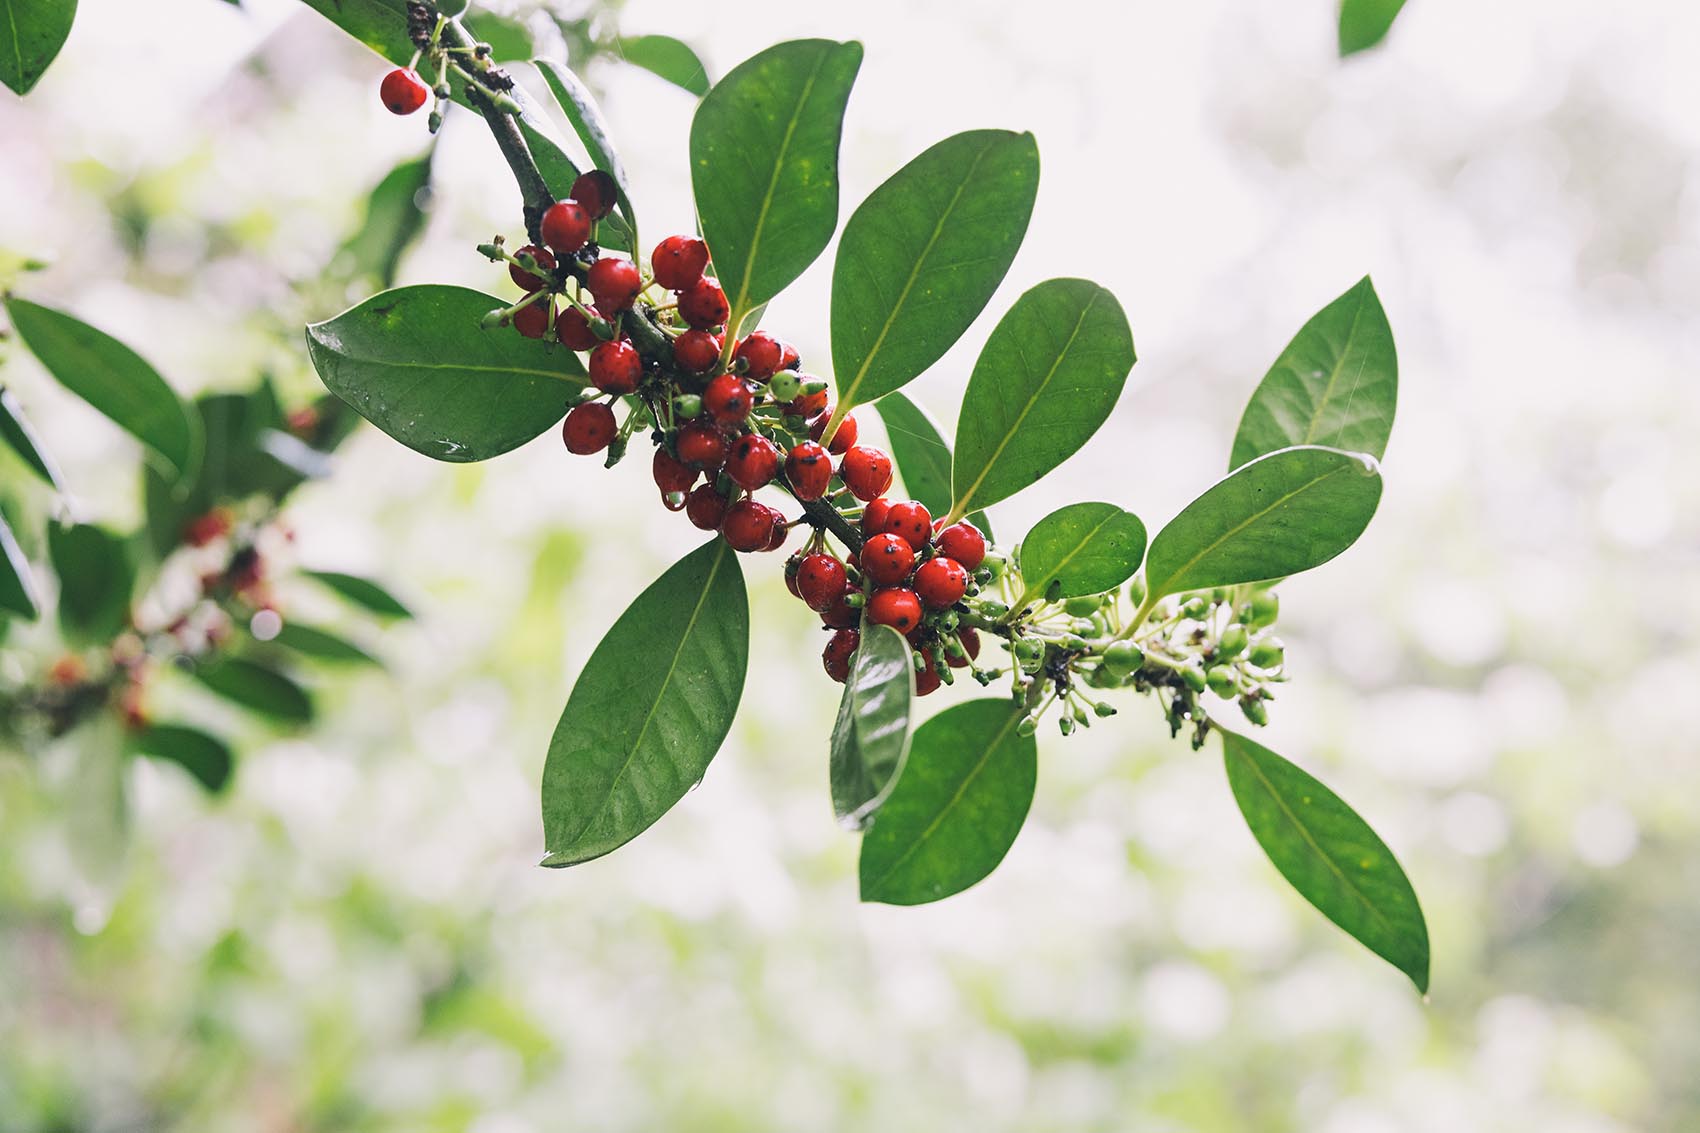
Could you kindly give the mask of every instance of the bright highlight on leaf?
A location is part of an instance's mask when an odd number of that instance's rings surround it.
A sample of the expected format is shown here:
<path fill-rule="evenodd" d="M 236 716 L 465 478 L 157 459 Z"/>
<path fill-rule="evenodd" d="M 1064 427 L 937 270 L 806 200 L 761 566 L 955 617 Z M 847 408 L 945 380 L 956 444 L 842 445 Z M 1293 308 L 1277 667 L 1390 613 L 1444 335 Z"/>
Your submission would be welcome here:
<path fill-rule="evenodd" d="M 5 387 L 0 387 L 0 437 L 42 481 L 59 491 L 64 491 L 64 485 L 56 464 L 48 458 L 16 398 Z"/>
<path fill-rule="evenodd" d="M 859 830 L 873 817 L 895 784 L 910 750 L 909 721 L 915 686 L 912 652 L 904 637 L 889 626 L 864 624 L 860 645 L 845 688 L 832 736 L 829 775 L 835 815 L 846 825 Z"/>
<path fill-rule="evenodd" d="M 39 605 L 27 561 L 3 515 L 0 515 L 0 614 L 9 614 L 32 620 L 39 616 Z"/>

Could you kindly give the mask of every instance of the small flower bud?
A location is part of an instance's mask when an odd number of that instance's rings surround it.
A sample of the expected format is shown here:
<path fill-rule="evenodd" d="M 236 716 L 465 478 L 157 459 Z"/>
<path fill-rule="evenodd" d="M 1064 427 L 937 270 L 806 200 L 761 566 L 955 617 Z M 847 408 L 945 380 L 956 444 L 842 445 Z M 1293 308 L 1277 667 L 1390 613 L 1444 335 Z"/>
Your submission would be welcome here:
<path fill-rule="evenodd" d="M 1177 671 L 1187 687 L 1196 693 L 1205 691 L 1208 682 L 1203 668 L 1194 660 L 1179 667 Z"/>
<path fill-rule="evenodd" d="M 1260 669 L 1272 670 L 1280 667 L 1284 659 L 1284 647 L 1280 639 L 1273 637 L 1265 637 L 1252 645 L 1247 659 Z"/>
<path fill-rule="evenodd" d="M 1213 667 L 1206 671 L 1206 678 L 1208 686 L 1212 692 L 1224 699 L 1233 699 L 1237 692 L 1237 683 L 1231 670 L 1225 667 Z"/>
<path fill-rule="evenodd" d="M 1249 635 L 1243 625 L 1236 623 L 1228 625 L 1218 641 L 1215 655 L 1218 660 L 1229 660 L 1237 656 L 1245 650 L 1249 641 Z"/>
<path fill-rule="evenodd" d="M 1253 696 L 1247 696 L 1240 699 L 1239 705 L 1246 719 L 1255 725 L 1262 726 L 1267 724 L 1267 711 L 1261 699 Z"/>
<path fill-rule="evenodd" d="M 1102 595 L 1089 595 L 1072 597 L 1066 600 L 1064 606 L 1065 612 L 1074 617 L 1079 618 L 1089 617 L 1100 609 L 1102 604 Z"/>

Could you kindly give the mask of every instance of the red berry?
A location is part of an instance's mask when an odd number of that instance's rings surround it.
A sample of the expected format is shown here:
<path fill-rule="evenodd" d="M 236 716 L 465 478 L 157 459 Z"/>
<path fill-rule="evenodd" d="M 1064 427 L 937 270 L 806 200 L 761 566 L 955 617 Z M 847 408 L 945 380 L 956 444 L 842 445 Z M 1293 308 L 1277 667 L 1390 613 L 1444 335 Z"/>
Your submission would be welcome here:
<path fill-rule="evenodd" d="M 727 509 L 727 501 L 711 483 L 704 483 L 689 492 L 686 499 L 685 512 L 690 522 L 699 529 L 707 531 L 719 531 Z"/>
<path fill-rule="evenodd" d="M 774 515 L 775 523 L 773 534 L 764 550 L 770 552 L 777 551 L 783 548 L 790 534 L 790 527 L 782 513 L 770 508 Z"/>
<path fill-rule="evenodd" d="M 915 691 L 917 696 L 925 696 L 935 691 L 941 686 L 942 680 L 935 667 L 935 658 L 931 647 L 923 647 L 919 652 L 922 659 L 922 668 L 915 672 Z"/>
<path fill-rule="evenodd" d="M 611 212 L 617 203 L 618 189 L 614 179 L 607 171 L 593 170 L 579 176 L 572 185 L 569 195 L 593 220 L 600 220 Z"/>
<path fill-rule="evenodd" d="M 764 381 L 778 371 L 783 355 L 783 346 L 776 338 L 764 331 L 756 331 L 739 342 L 733 357 L 745 364 L 744 376 L 755 381 Z"/>
<path fill-rule="evenodd" d="M 726 461 L 727 447 L 725 437 L 716 428 L 703 423 L 690 423 L 680 428 L 676 442 L 676 451 L 680 460 L 689 466 L 707 471 L 719 470 Z"/>
<path fill-rule="evenodd" d="M 864 574 L 878 586 L 893 586 L 905 580 L 913 568 L 915 556 L 912 547 L 900 535 L 882 534 L 869 539 L 864 545 L 859 556 L 860 568 Z"/>
<path fill-rule="evenodd" d="M 890 507 L 890 501 L 882 497 L 868 501 L 863 511 L 861 519 L 861 526 L 864 533 L 870 535 L 875 535 L 883 533 L 883 524 Z"/>
<path fill-rule="evenodd" d="M 844 683 L 848 677 L 852 658 L 860 643 L 860 636 L 857 630 L 850 628 L 840 628 L 832 635 L 822 653 L 823 666 L 828 676 L 837 683 Z"/>
<path fill-rule="evenodd" d="M 796 349 L 788 342 L 781 342 L 782 354 L 779 368 L 785 370 L 796 370 L 800 365 L 800 357 Z"/>
<path fill-rule="evenodd" d="M 824 447 L 813 441 L 804 441 L 793 447 L 788 455 L 785 468 L 787 479 L 799 500 L 808 501 L 821 498 L 826 492 L 833 470 L 830 455 Z"/>
<path fill-rule="evenodd" d="M 920 600 L 912 590 L 894 587 L 876 591 L 869 599 L 867 605 L 867 617 L 873 624 L 888 625 L 902 633 L 907 633 L 921 624 L 922 608 Z"/>
<path fill-rule="evenodd" d="M 552 205 L 543 215 L 540 226 L 543 241 L 557 253 L 574 254 L 588 242 L 591 233 L 592 219 L 583 207 L 572 201 L 563 201 Z"/>
<path fill-rule="evenodd" d="M 563 425 L 563 439 L 568 450 L 577 455 L 587 455 L 606 449 L 617 433 L 615 415 L 608 405 L 600 402 L 590 402 L 575 406 L 567 415 Z"/>
<path fill-rule="evenodd" d="M 963 597 L 969 582 L 968 572 L 959 562 L 947 557 L 937 556 L 923 563 L 916 571 L 913 585 L 916 592 L 928 606 L 941 609 L 952 606 Z"/>
<path fill-rule="evenodd" d="M 708 249 L 703 241 L 690 236 L 676 235 L 662 240 L 652 251 L 651 263 L 654 279 L 660 286 L 673 291 L 683 291 L 701 280 L 708 262 Z"/>
<path fill-rule="evenodd" d="M 770 483 L 778 473 L 781 459 L 780 450 L 773 442 L 758 434 L 749 433 L 735 439 L 725 465 L 726 474 L 737 484 L 750 491 L 754 491 Z"/>
<path fill-rule="evenodd" d="M 814 610 L 823 611 L 829 608 L 843 595 L 847 576 L 844 564 L 834 556 L 818 552 L 806 556 L 799 566 L 797 578 L 798 595 Z"/>
<path fill-rule="evenodd" d="M 861 610 L 849 604 L 848 599 L 851 594 L 859 593 L 859 589 L 847 582 L 844 590 L 826 609 L 821 611 L 821 619 L 824 627 L 837 629 L 854 628 L 860 624 Z"/>
<path fill-rule="evenodd" d="M 689 373 L 703 373 L 713 368 L 719 357 L 722 346 L 720 337 L 704 330 L 693 329 L 686 331 L 673 341 L 673 357 L 679 368 Z"/>
<path fill-rule="evenodd" d="M 512 322 L 515 329 L 524 337 L 535 339 L 542 338 L 548 330 L 550 321 L 546 300 L 541 299 L 515 312 Z"/>
<path fill-rule="evenodd" d="M 824 412 L 827 406 L 828 396 L 824 387 L 812 394 L 801 394 L 788 405 L 787 411 L 789 415 L 812 419 Z M 804 384 L 820 380 L 811 376 L 800 374 L 798 379 Z"/>
<path fill-rule="evenodd" d="M 790 556 L 786 561 L 783 573 L 788 590 L 795 596 L 801 598 L 797 580 L 797 575 L 800 569 L 800 564 L 805 556 L 800 551 Z"/>
<path fill-rule="evenodd" d="M 630 308 L 641 289 L 642 281 L 638 269 L 631 261 L 612 257 L 598 259 L 587 272 L 586 283 L 595 298 L 598 309 L 605 312 L 618 312 Z"/>
<path fill-rule="evenodd" d="M 657 447 L 652 462 L 652 475 L 659 490 L 664 494 L 689 491 L 697 478 L 698 472 L 673 456 L 664 449 Z"/>
<path fill-rule="evenodd" d="M 980 641 L 977 631 L 970 627 L 962 627 L 957 633 L 965 655 L 961 657 L 952 656 L 947 653 L 947 662 L 951 667 L 958 668 L 966 667 L 977 658 L 980 648 Z"/>
<path fill-rule="evenodd" d="M 928 509 L 917 501 L 910 500 L 892 503 L 879 530 L 903 536 L 918 551 L 924 549 L 930 541 L 932 532 L 932 521 Z"/>
<path fill-rule="evenodd" d="M 853 416 L 847 416 L 839 425 L 828 447 L 833 454 L 842 455 L 855 445 L 858 432 L 856 420 Z M 830 420 L 831 414 L 824 410 L 815 419 L 810 427 L 810 437 L 817 441 L 821 441 L 826 426 Z"/>
<path fill-rule="evenodd" d="M 380 97 L 383 104 L 392 114 L 407 115 L 415 112 L 423 106 L 430 94 L 430 90 L 414 70 L 398 67 L 386 74 L 380 83 Z"/>
<path fill-rule="evenodd" d="M 569 306 L 556 319 L 556 333 L 560 341 L 570 349 L 576 351 L 584 351 L 592 349 L 604 341 L 591 327 L 585 315 L 575 307 Z"/>
<path fill-rule="evenodd" d="M 722 535 L 733 549 L 742 552 L 752 552 L 766 550 L 773 537 L 778 513 L 766 505 L 749 499 L 744 499 L 732 505 L 726 510 L 721 526 Z"/>
<path fill-rule="evenodd" d="M 191 546 L 202 547 L 231 531 L 231 514 L 224 509 L 220 508 L 201 515 L 190 521 L 183 527 L 183 539 Z"/>
<path fill-rule="evenodd" d="M 696 329 L 707 329 L 724 324 L 729 316 L 729 307 L 723 291 L 715 281 L 704 278 L 678 291 L 678 310 L 689 326 Z"/>
<path fill-rule="evenodd" d="M 538 276 L 526 271 L 515 264 L 509 264 L 510 279 L 520 288 L 528 292 L 537 291 L 545 286 L 546 281 Z M 552 272 L 556 266 L 555 258 L 546 250 L 527 244 L 515 253 L 516 258 L 527 255 L 532 257 L 542 270 Z"/>
<path fill-rule="evenodd" d="M 970 572 L 977 569 L 985 558 L 986 544 L 984 536 L 975 525 L 965 520 L 944 528 L 935 537 L 939 553 L 954 559 Z"/>
<path fill-rule="evenodd" d="M 642 376 L 642 358 L 638 351 L 628 342 L 621 340 L 602 343 L 590 352 L 588 371 L 591 382 L 604 392 L 620 395 L 629 394 L 636 389 Z"/>
<path fill-rule="evenodd" d="M 891 457 L 881 450 L 865 446 L 855 446 L 845 453 L 840 463 L 838 471 L 845 484 L 856 497 L 869 502 L 880 496 L 890 487 L 893 477 L 893 467 Z"/>
<path fill-rule="evenodd" d="M 702 395 L 704 408 L 714 420 L 725 425 L 738 425 L 748 418 L 754 405 L 753 389 L 742 379 L 732 374 L 722 374 L 709 382 Z"/>

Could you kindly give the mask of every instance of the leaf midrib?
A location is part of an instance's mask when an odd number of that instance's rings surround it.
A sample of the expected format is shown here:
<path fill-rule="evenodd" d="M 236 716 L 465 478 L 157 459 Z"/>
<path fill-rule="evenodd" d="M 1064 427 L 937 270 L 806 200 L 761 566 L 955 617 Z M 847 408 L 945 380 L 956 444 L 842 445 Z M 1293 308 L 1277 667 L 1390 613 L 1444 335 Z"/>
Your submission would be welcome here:
<path fill-rule="evenodd" d="M 1061 573 L 1104 527 L 1115 521 L 1121 513 L 1120 509 L 1114 509 L 1078 542 L 1072 550 L 1057 563 L 1056 567 L 1045 576 L 1046 585 L 1039 592 L 1047 591 L 1051 581 L 1060 578 Z M 1013 609 L 1018 610 L 1024 609 L 1037 588 L 1029 584 Z"/>
<path fill-rule="evenodd" d="M 1344 344 L 1333 366 L 1321 398 L 1316 406 L 1300 443 L 1307 444 L 1315 443 L 1316 431 L 1330 403 L 1347 357 L 1354 343 L 1365 306 L 1364 297 L 1359 295 Z"/>

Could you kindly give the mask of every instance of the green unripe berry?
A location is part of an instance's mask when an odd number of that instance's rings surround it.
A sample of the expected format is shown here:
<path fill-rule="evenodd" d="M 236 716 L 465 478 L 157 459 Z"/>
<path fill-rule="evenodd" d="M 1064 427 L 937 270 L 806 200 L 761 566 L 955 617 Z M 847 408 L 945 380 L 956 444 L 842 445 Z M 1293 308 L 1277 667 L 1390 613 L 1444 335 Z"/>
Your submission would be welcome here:
<path fill-rule="evenodd" d="M 1072 633 L 1083 636 L 1090 636 L 1096 632 L 1097 626 L 1094 620 L 1088 617 L 1074 618 L 1070 626 Z"/>
<path fill-rule="evenodd" d="M 814 396 L 827 390 L 827 384 L 824 380 L 816 379 L 802 384 L 800 391 L 801 395 Z"/>
<path fill-rule="evenodd" d="M 1082 618 L 1089 617 L 1097 612 L 1102 606 L 1102 595 L 1089 595 L 1072 597 L 1066 600 L 1064 606 L 1065 612 L 1073 617 Z"/>
<path fill-rule="evenodd" d="M 1071 735 L 1074 729 L 1075 723 L 1074 719 L 1068 715 L 1059 716 L 1059 728 L 1061 733 L 1064 737 Z"/>
<path fill-rule="evenodd" d="M 1025 668 L 1039 664 L 1043 659 L 1045 648 L 1042 642 L 1029 638 L 1021 638 L 1014 642 L 1012 648 L 1013 655 L 1018 664 Z"/>
<path fill-rule="evenodd" d="M 1212 692 L 1225 699 L 1231 699 L 1237 694 L 1237 683 L 1231 670 L 1224 667 L 1213 667 L 1206 671 L 1206 678 L 1208 686 Z"/>
<path fill-rule="evenodd" d="M 1001 619 L 1009 613 L 1009 607 L 1004 603 L 995 599 L 983 599 L 978 601 L 979 612 L 985 617 L 992 619 Z"/>
<path fill-rule="evenodd" d="M 769 395 L 777 402 L 787 403 L 796 399 L 801 391 L 801 382 L 793 371 L 783 370 L 772 375 L 768 382 Z"/>
<path fill-rule="evenodd" d="M 1207 687 L 1207 678 L 1202 666 L 1195 661 L 1191 661 L 1177 668 L 1178 673 L 1189 689 L 1196 693 L 1204 692 Z"/>
<path fill-rule="evenodd" d="M 1094 712 L 1099 718 L 1106 718 L 1115 715 L 1117 711 L 1113 706 L 1103 702 L 1094 702 L 1092 706 Z"/>
<path fill-rule="evenodd" d="M 1218 660 L 1229 660 L 1237 656 L 1245 650 L 1249 642 L 1249 635 L 1243 625 L 1235 623 L 1229 625 L 1222 634 L 1217 644 L 1215 655 Z"/>
<path fill-rule="evenodd" d="M 854 609 L 858 609 L 862 608 L 866 601 L 866 595 L 860 592 L 853 592 L 845 595 L 844 600 L 847 606 Z"/>
<path fill-rule="evenodd" d="M 1017 727 L 1018 734 L 1023 737 L 1031 737 L 1037 731 L 1038 725 L 1038 721 L 1036 717 L 1029 715 L 1023 718 L 1019 723 Z"/>
<path fill-rule="evenodd" d="M 677 418 L 687 420 L 697 418 L 702 413 L 702 400 L 700 396 L 695 394 L 680 394 L 673 399 L 673 410 Z"/>
<path fill-rule="evenodd" d="M 1146 584 L 1143 576 L 1137 576 L 1128 584 L 1128 597 L 1136 608 L 1143 603 L 1146 597 Z"/>
<path fill-rule="evenodd" d="M 1266 637 L 1252 645 L 1248 657 L 1252 664 L 1263 669 L 1275 669 L 1280 667 L 1284 659 L 1284 647 L 1280 639 L 1273 637 Z"/>
<path fill-rule="evenodd" d="M 1247 624 L 1255 628 L 1262 628 L 1272 625 L 1277 619 L 1279 611 L 1279 596 L 1271 591 L 1265 591 L 1254 595 L 1249 602 L 1249 616 L 1245 619 Z"/>
<path fill-rule="evenodd" d="M 948 633 L 958 627 L 960 619 L 956 610 L 948 609 L 938 614 L 933 623 L 942 631 Z M 950 641 L 955 642 L 954 637 Z"/>
<path fill-rule="evenodd" d="M 1126 640 L 1113 642 L 1103 653 L 1105 667 L 1112 672 L 1122 676 L 1130 674 L 1143 666 L 1145 659 L 1142 650 L 1132 642 Z"/>
<path fill-rule="evenodd" d="M 1001 577 L 1007 565 L 1007 559 L 1001 551 L 994 549 L 989 549 L 982 563 L 982 569 L 986 574 L 985 582 L 989 583 Z"/>
<path fill-rule="evenodd" d="M 1195 596 L 1185 602 L 1180 611 L 1184 617 L 1195 620 L 1203 619 L 1207 615 L 1211 608 L 1210 600 L 1203 596 Z"/>
<path fill-rule="evenodd" d="M 1247 720 L 1256 725 L 1262 726 L 1267 724 L 1267 712 L 1264 704 L 1261 699 L 1251 696 L 1241 697 L 1239 703 L 1240 707 Z"/>
<path fill-rule="evenodd" d="M 1087 650 L 1089 643 L 1085 638 L 1075 633 L 1069 633 L 1064 635 L 1061 642 L 1064 648 L 1071 650 Z"/>

